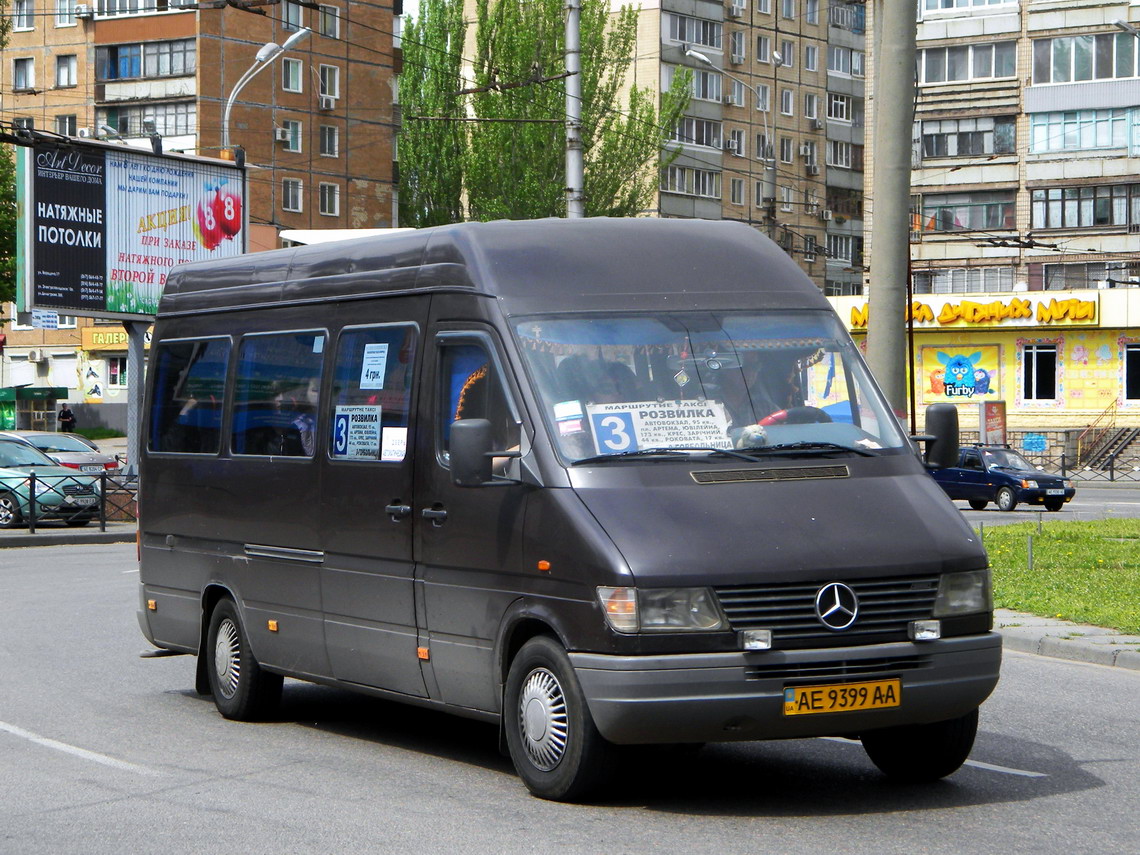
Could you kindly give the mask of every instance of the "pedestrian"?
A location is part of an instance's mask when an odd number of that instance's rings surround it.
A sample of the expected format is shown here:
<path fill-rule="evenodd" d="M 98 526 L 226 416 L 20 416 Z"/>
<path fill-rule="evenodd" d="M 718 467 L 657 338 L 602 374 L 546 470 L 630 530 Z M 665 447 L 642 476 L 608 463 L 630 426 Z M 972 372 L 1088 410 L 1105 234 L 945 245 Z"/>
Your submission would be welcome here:
<path fill-rule="evenodd" d="M 76 424 L 76 418 L 69 405 L 65 403 L 62 408 L 58 416 L 58 419 L 61 432 L 74 432 Z"/>

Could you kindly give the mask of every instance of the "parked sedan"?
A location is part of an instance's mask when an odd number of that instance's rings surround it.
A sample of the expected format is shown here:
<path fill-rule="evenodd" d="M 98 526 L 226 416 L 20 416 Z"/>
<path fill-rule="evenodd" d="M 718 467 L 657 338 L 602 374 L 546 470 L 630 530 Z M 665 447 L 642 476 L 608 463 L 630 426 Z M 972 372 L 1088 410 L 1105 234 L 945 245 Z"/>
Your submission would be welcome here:
<path fill-rule="evenodd" d="M 32 515 L 32 477 L 34 473 L 35 519 L 59 519 L 71 526 L 87 525 L 97 512 L 99 500 L 98 482 L 92 476 L 79 474 L 73 469 L 60 466 L 25 440 L 0 435 L 0 528 L 10 528 L 21 524 Z"/>
<path fill-rule="evenodd" d="M 56 461 L 59 465 L 85 472 L 97 473 L 101 471 L 117 469 L 121 464 L 118 458 L 103 452 L 91 441 L 79 434 L 44 431 L 8 431 L 3 435 L 11 435 L 27 441 Z"/>
<path fill-rule="evenodd" d="M 951 499 L 966 500 L 973 509 L 982 510 L 991 502 L 995 502 L 1001 511 L 1011 511 L 1020 503 L 1043 505 L 1048 511 L 1058 511 L 1075 496 L 1075 488 L 1073 482 L 1037 469 L 1018 453 L 1008 448 L 993 446 L 968 446 L 960 449 L 958 466 L 930 472 Z"/>

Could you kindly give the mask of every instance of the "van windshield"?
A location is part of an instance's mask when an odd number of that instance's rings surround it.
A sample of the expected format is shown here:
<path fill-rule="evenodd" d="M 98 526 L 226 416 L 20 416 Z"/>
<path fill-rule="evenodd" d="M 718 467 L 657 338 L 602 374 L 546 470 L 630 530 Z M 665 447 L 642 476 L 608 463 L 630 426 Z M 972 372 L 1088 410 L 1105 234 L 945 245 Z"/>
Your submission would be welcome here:
<path fill-rule="evenodd" d="M 624 459 L 661 450 L 735 450 L 758 456 L 801 452 L 877 453 L 910 447 L 870 377 L 846 332 L 830 312 L 738 312 L 532 317 L 515 321 L 514 330 L 542 405 L 545 419 L 564 458 L 571 462 L 615 456 Z"/>

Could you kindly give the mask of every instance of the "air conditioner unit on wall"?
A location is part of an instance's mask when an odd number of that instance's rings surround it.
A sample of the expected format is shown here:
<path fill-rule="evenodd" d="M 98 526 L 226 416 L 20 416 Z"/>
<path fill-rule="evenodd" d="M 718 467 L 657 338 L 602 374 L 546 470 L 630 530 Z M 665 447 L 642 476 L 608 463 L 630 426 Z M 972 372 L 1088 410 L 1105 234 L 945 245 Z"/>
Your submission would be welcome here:
<path fill-rule="evenodd" d="M 290 142 L 290 133 L 288 129 L 284 128 L 274 128 L 274 137 L 277 142 Z"/>
<path fill-rule="evenodd" d="M 739 18 L 743 16 L 743 8 L 738 6 L 733 5 L 728 7 L 728 16 L 735 18 Z"/>
<path fill-rule="evenodd" d="M 28 351 L 28 362 L 33 363 L 39 363 L 44 361 L 46 357 L 44 350 L 37 348 Z"/>
<path fill-rule="evenodd" d="M 77 129 L 77 136 L 81 138 L 93 138 L 93 132 L 91 128 L 87 127 L 81 127 Z"/>
<path fill-rule="evenodd" d="M 324 95 L 319 96 L 319 109 L 323 111 L 330 111 L 336 108 L 336 98 L 332 96 Z"/>
<path fill-rule="evenodd" d="M 817 130 L 821 130 L 825 127 L 825 123 L 823 119 L 819 118 L 815 118 L 812 123 L 813 128 Z"/>
<path fill-rule="evenodd" d="M 812 163 L 807 165 L 807 171 L 809 175 L 816 176 L 820 174 L 821 170 L 819 164 Z"/>
<path fill-rule="evenodd" d="M 75 7 L 75 16 L 79 19 L 90 19 L 94 17 L 94 10 L 92 6 L 87 4 L 77 4 Z"/>
<path fill-rule="evenodd" d="M 820 214 L 821 220 L 826 221 L 830 221 L 832 218 L 832 211 L 829 209 L 824 209 Z"/>

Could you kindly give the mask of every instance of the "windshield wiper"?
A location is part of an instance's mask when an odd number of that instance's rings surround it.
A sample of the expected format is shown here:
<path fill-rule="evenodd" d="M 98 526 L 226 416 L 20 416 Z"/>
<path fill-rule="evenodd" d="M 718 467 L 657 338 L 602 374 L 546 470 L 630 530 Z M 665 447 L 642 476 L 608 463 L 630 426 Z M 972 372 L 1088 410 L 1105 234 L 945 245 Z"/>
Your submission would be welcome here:
<path fill-rule="evenodd" d="M 874 451 L 832 442 L 820 441 L 804 441 L 798 442 L 749 447 L 741 450 L 741 452 L 756 456 L 772 453 L 793 453 L 826 454 L 841 451 L 870 457 L 877 456 Z"/>
<path fill-rule="evenodd" d="M 658 447 L 591 456 L 574 461 L 572 465 L 603 462 L 619 459 L 625 459 L 641 457 L 689 458 L 694 452 L 713 456 L 725 456 L 737 458 L 751 462 L 752 458 L 746 454 L 736 451 L 711 447 L 696 446 L 692 447 Z"/>

